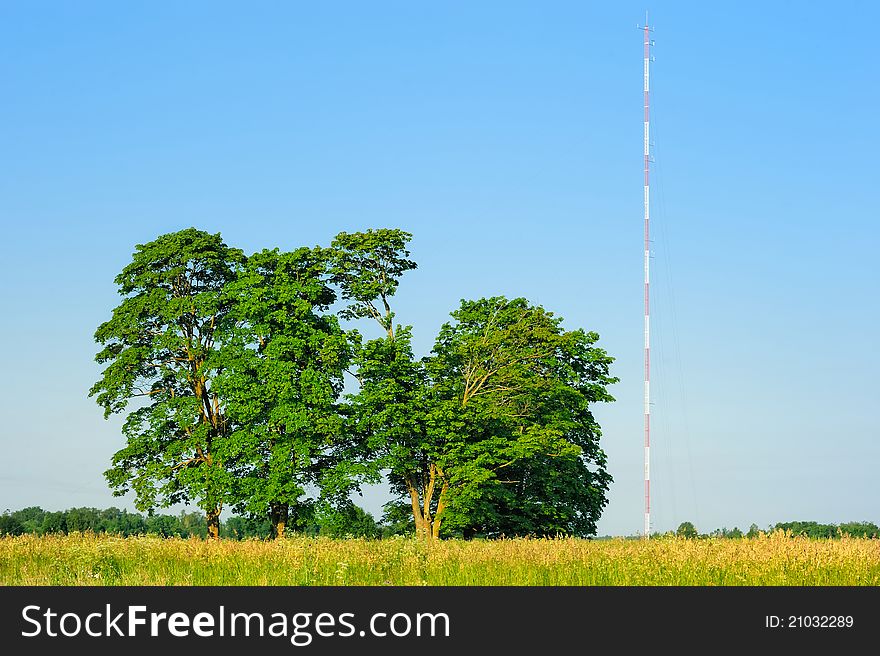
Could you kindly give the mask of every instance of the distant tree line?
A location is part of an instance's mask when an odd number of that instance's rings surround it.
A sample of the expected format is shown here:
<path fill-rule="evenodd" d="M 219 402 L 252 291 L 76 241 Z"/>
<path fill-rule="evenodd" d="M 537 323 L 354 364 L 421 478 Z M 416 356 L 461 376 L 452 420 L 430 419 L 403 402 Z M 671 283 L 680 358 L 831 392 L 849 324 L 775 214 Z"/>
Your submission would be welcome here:
<path fill-rule="evenodd" d="M 413 327 L 399 322 L 392 305 L 403 274 L 416 268 L 406 247 L 412 235 L 396 228 L 339 234 L 326 246 L 266 249 L 249 255 L 224 243 L 220 235 L 188 228 L 136 246 L 131 262 L 115 278 L 122 300 L 95 332 L 101 376 L 89 391 L 107 416 L 122 414 L 125 445 L 115 453 L 105 475 L 115 495 L 133 494 L 136 508 L 145 513 L 184 502 L 201 508 L 209 538 L 222 536 L 221 513 L 227 508 L 280 536 L 326 518 L 325 528 L 354 510 L 348 505 L 352 492 L 385 476 L 398 501 L 389 511 L 398 523 L 405 508 L 417 534 L 431 540 L 445 536 L 593 535 L 611 482 L 592 405 L 613 400 L 606 387 L 618 381 L 608 373 L 612 358 L 596 345 L 598 334 L 581 329 L 565 330 L 558 316 L 521 298 L 495 297 L 463 300 L 437 334 L 430 355 L 418 358 L 412 347 Z"/>
<path fill-rule="evenodd" d="M 737 526 L 730 530 L 724 527 L 705 534 L 699 533 L 693 523 L 687 521 L 681 523 L 676 531 L 658 535 L 674 535 L 690 539 L 714 537 L 719 538 L 754 538 L 763 532 L 784 531 L 796 536 L 801 535 L 812 538 L 838 538 L 844 536 L 866 538 L 880 538 L 880 526 L 870 522 L 850 522 L 838 524 L 826 524 L 810 521 L 780 522 L 770 526 L 765 530 L 760 529 L 756 524 L 752 524 L 747 532 L 743 533 Z"/>
<path fill-rule="evenodd" d="M 106 509 L 87 507 L 72 508 L 61 511 L 50 511 L 34 506 L 15 511 L 6 511 L 0 515 L 0 536 L 64 534 L 79 532 L 88 532 L 123 536 L 154 535 L 161 537 L 208 537 L 208 528 L 204 513 L 182 511 L 178 514 L 142 514 L 113 507 Z M 291 529 L 302 535 L 312 536 L 381 538 L 415 531 L 412 522 L 377 523 L 372 515 L 353 503 L 348 503 L 329 512 L 315 513 Z M 269 538 L 272 534 L 271 522 L 267 519 L 234 515 L 220 523 L 220 536 L 229 539 Z"/>
<path fill-rule="evenodd" d="M 35 506 L 0 514 L 0 536 L 61 534 L 88 532 L 124 536 L 153 535 L 161 537 L 208 537 L 208 526 L 203 513 L 182 511 L 178 514 L 143 514 L 113 507 L 105 509 L 90 507 L 71 508 L 63 511 L 48 511 Z M 372 515 L 353 503 L 349 502 L 336 508 L 313 512 L 288 528 L 289 533 L 308 536 L 384 538 L 399 535 L 411 535 L 416 532 L 413 519 L 405 506 L 393 503 L 386 505 L 383 517 L 377 522 Z M 760 534 L 779 530 L 812 538 L 839 538 L 843 536 L 880 539 L 880 526 L 870 522 L 851 522 L 836 524 L 826 524 L 810 521 L 780 522 L 762 529 L 753 523 L 746 533 L 736 527 L 729 529 L 725 527 L 706 533 L 699 533 L 693 523 L 685 521 L 674 531 L 652 534 L 656 537 L 673 535 L 691 539 L 720 538 L 730 539 L 755 538 Z M 220 537 L 232 539 L 266 539 L 274 536 L 269 518 L 233 515 L 220 523 Z"/>

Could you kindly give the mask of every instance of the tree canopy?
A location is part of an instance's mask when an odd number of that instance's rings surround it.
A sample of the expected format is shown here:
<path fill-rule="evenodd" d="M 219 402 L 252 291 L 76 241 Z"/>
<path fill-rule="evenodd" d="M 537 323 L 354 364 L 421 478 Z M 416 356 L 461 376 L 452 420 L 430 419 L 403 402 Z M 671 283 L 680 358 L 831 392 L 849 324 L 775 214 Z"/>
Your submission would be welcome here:
<path fill-rule="evenodd" d="M 605 469 L 606 457 L 599 445 L 600 429 L 590 410 L 591 403 L 613 400 L 605 387 L 617 381 L 608 374 L 612 359 L 595 345 L 598 334 L 563 330 L 561 319 L 522 298 L 499 297 L 462 302 L 451 321 L 442 327 L 431 357 L 426 360 L 439 402 L 433 426 L 440 449 L 437 460 L 448 486 L 448 529 L 469 535 L 594 534 L 611 478 Z"/>
<path fill-rule="evenodd" d="M 262 250 L 247 257 L 217 236 L 190 227 L 136 247 L 132 261 L 116 279 L 123 300 L 94 336 L 103 347 L 96 359 L 106 366 L 91 392 L 107 415 L 125 412 L 125 446 L 115 454 L 106 478 L 117 495 L 133 490 L 139 510 L 192 501 L 204 510 L 209 536 L 219 537 L 219 515 L 226 504 L 255 521 L 267 521 L 276 537 L 290 527 L 313 525 L 317 517 L 344 517 L 365 528 L 369 523 L 352 510 L 349 494 L 386 471 L 391 489 L 409 506 L 416 532 L 423 536 L 594 535 L 611 480 L 592 406 L 614 400 L 606 389 L 618 380 L 609 374 L 612 358 L 597 345 L 597 333 L 563 328 L 562 318 L 521 298 L 494 297 L 463 301 L 441 328 L 431 353 L 419 358 L 412 349 L 414 326 L 398 322 L 392 303 L 404 274 L 416 268 L 408 250 L 410 233 L 388 228 L 336 235 L 328 247 Z M 351 388 L 345 389 L 344 375 L 351 374 Z M 367 339 L 371 324 L 378 335 Z"/>
<path fill-rule="evenodd" d="M 275 535 L 282 535 L 292 513 L 303 521 L 312 510 L 305 499 L 309 484 L 340 494 L 348 491 L 350 483 L 348 462 L 332 458 L 344 430 L 337 402 L 343 387 L 343 372 L 351 358 L 350 345 L 336 318 L 325 312 L 336 296 L 325 281 L 325 262 L 319 249 L 302 248 L 289 253 L 265 250 L 249 257 L 239 277 L 227 285 L 226 293 L 236 327 L 220 355 L 225 365 L 217 383 L 218 393 L 223 397 L 232 426 L 229 468 L 233 474 L 231 495 L 237 511 L 270 517 Z"/>
<path fill-rule="evenodd" d="M 220 237 L 192 228 L 163 236 L 137 247 L 132 260 L 115 279 L 123 300 L 114 310 L 111 319 L 99 326 L 94 337 L 103 347 L 95 359 L 107 367 L 91 390 L 107 416 L 127 410 L 134 399 L 142 401 L 128 412 L 123 429 L 128 444 L 115 454 L 106 478 L 117 495 L 133 489 L 139 510 L 193 500 L 206 513 L 210 534 L 219 535 L 219 515 L 228 496 L 231 479 L 224 465 L 230 428 L 221 399 L 213 388 L 214 379 L 224 366 L 218 350 L 230 338 L 230 304 L 224 288 L 235 279 L 245 259 L 241 251 L 227 246 Z"/>

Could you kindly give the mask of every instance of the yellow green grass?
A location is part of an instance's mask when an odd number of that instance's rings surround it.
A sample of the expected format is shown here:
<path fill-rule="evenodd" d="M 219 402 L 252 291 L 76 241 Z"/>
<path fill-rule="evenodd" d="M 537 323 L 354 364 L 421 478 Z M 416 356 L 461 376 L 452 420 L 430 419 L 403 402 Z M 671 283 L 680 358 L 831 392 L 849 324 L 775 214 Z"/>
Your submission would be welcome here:
<path fill-rule="evenodd" d="M 535 585 L 871 585 L 880 585 L 880 540 L 849 538 L 817 540 L 776 533 L 753 539 L 712 539 L 688 540 L 677 538 L 642 540 L 519 539 L 492 541 L 444 541 L 428 543 L 412 539 L 364 540 L 360 539 L 292 538 L 274 542 L 252 541 L 204 541 L 197 539 L 125 538 L 88 534 L 64 536 L 26 536 L 0 538 L 0 585 Z"/>

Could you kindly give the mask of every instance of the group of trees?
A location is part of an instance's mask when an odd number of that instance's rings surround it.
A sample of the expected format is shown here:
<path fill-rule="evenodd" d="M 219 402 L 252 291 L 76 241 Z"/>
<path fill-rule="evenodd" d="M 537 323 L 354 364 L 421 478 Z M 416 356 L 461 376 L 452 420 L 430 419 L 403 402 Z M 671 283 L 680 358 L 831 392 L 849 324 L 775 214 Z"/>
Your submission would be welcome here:
<path fill-rule="evenodd" d="M 175 536 L 182 537 L 199 536 L 203 537 L 208 533 L 203 514 L 182 512 L 178 515 L 158 514 L 144 516 L 116 508 L 102 509 L 86 507 L 76 508 L 60 511 L 48 511 L 36 506 L 12 512 L 7 511 L 0 515 L 0 535 L 39 534 L 65 534 L 75 532 L 86 532 L 116 534 L 125 536 L 151 534 L 167 537 Z"/>
<path fill-rule="evenodd" d="M 29 507 L 15 511 L 6 511 L 0 515 L 0 536 L 62 534 L 81 532 L 103 533 L 123 536 L 154 535 L 165 537 L 205 537 L 209 534 L 206 519 L 203 513 L 182 511 L 177 515 L 156 513 L 145 515 L 116 508 L 101 509 L 89 507 L 72 508 L 61 511 L 47 511 L 39 507 Z M 378 523 L 369 512 L 349 502 L 303 518 L 293 529 L 299 534 L 309 536 L 384 538 L 399 535 L 411 535 L 414 531 L 412 514 L 399 512 L 406 507 L 394 506 Z M 811 521 L 779 522 L 763 531 L 754 523 L 746 533 L 737 528 L 720 528 L 705 534 L 699 533 L 692 522 L 681 522 L 676 531 L 665 534 L 692 539 L 715 537 L 728 539 L 755 538 L 762 532 L 769 533 L 777 530 L 818 539 L 838 538 L 842 536 L 880 539 L 880 527 L 870 522 L 850 522 L 838 524 L 824 524 Z M 267 538 L 272 535 L 272 524 L 268 517 L 232 515 L 220 523 L 219 536 L 232 539 Z"/>
<path fill-rule="evenodd" d="M 880 537 L 880 527 L 870 522 L 850 522 L 838 524 L 824 524 L 811 521 L 780 522 L 774 525 L 774 530 L 783 530 L 794 535 L 805 535 L 812 538 L 831 538 L 842 536 L 876 538 Z"/>
<path fill-rule="evenodd" d="M 739 528 L 728 529 L 724 527 L 707 534 L 700 534 L 691 522 L 686 521 L 681 523 L 675 532 L 677 536 L 691 539 L 695 538 L 716 537 L 735 539 L 736 538 L 755 538 L 762 532 L 783 531 L 792 535 L 802 535 L 812 538 L 836 538 L 844 535 L 852 537 L 871 538 L 880 538 L 880 527 L 870 522 L 850 522 L 838 524 L 823 524 L 812 521 L 779 522 L 769 527 L 766 531 L 762 531 L 756 524 L 752 524 L 747 532 L 743 533 Z"/>
<path fill-rule="evenodd" d="M 126 445 L 116 453 L 105 476 L 117 496 L 131 491 L 141 512 L 187 501 L 204 510 L 208 537 L 221 537 L 220 513 L 226 506 L 253 521 L 268 521 L 274 536 L 347 508 L 351 492 L 385 474 L 400 503 L 386 509 L 395 522 L 404 521 L 401 505 L 407 508 L 417 533 L 427 538 L 541 534 L 594 535 L 610 481 L 591 405 L 613 400 L 608 391 L 612 358 L 596 345 L 597 333 L 563 329 L 560 317 L 521 298 L 494 297 L 463 301 L 440 331 L 430 355 L 417 358 L 412 345 L 412 326 L 399 323 L 391 305 L 403 274 L 417 267 L 406 247 L 412 235 L 392 228 L 339 234 L 328 247 L 264 250 L 249 256 L 214 235 L 190 227 L 137 246 L 132 260 L 115 279 L 123 299 L 94 335 L 102 347 L 95 359 L 106 367 L 90 392 L 108 416 L 123 412 Z"/>
<path fill-rule="evenodd" d="M 178 515 L 164 514 L 143 515 L 116 508 L 101 509 L 89 507 L 72 508 L 61 511 L 47 511 L 39 507 L 30 507 L 0 514 L 0 536 L 62 534 L 81 532 L 103 533 L 123 536 L 154 535 L 165 537 L 206 537 L 209 532 L 204 513 L 181 511 Z M 313 515 L 296 528 L 301 534 L 315 536 L 387 537 L 405 531 L 406 526 L 378 524 L 370 514 L 354 504 L 347 504 L 330 512 Z M 233 539 L 266 538 L 271 534 L 271 524 L 268 519 L 234 515 L 220 523 L 220 536 Z"/>

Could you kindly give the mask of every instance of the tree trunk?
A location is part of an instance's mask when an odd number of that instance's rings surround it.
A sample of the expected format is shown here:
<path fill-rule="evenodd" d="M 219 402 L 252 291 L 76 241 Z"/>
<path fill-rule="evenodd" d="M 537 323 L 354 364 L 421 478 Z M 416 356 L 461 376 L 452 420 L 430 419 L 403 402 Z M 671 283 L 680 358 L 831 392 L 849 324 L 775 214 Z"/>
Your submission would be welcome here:
<path fill-rule="evenodd" d="M 440 469 L 432 465 L 429 485 L 422 494 L 410 479 L 406 479 L 406 485 L 409 492 L 417 536 L 430 540 L 439 539 L 442 517 L 446 507 L 448 485 Z M 438 480 L 442 481 L 441 489 L 435 514 L 431 517 L 430 510 L 431 504 L 436 488 L 436 484 Z"/>
<path fill-rule="evenodd" d="M 272 535 L 273 539 L 283 538 L 285 530 L 289 517 L 289 506 L 286 504 L 270 504 L 270 520 L 272 524 Z"/>
<path fill-rule="evenodd" d="M 439 535 L 443 512 L 444 512 L 446 505 L 446 501 L 448 489 L 448 483 L 444 481 L 442 485 L 434 520 L 432 528 L 432 535 L 434 539 L 439 539 Z"/>
<path fill-rule="evenodd" d="M 221 510 L 219 508 L 206 511 L 206 519 L 208 534 L 208 538 L 215 540 L 220 540 L 220 514 Z"/>
<path fill-rule="evenodd" d="M 415 532 L 417 536 L 422 537 L 429 536 L 430 532 L 427 525 L 421 509 L 420 498 L 418 490 L 410 479 L 406 479 L 406 485 L 410 494 L 411 504 L 415 525 Z"/>

